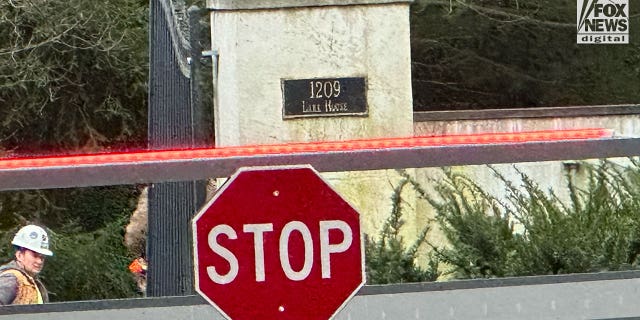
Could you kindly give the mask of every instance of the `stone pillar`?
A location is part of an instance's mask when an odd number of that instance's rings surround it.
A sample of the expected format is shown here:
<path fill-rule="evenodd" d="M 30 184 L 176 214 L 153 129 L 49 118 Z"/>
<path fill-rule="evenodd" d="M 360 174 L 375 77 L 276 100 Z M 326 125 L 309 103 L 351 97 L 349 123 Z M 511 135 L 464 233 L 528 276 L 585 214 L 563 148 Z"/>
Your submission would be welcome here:
<path fill-rule="evenodd" d="M 212 49 L 218 53 L 215 101 L 215 133 L 217 146 L 226 146 L 291 142 L 324 141 L 403 136 L 413 136 L 411 77 L 409 34 L 409 1 L 371 0 L 280 0 L 273 1 L 231 0 L 209 0 L 207 5 L 211 11 Z M 331 82 L 345 78 L 363 78 L 366 114 L 346 115 L 350 112 L 308 112 L 298 117 L 284 117 L 284 102 L 302 104 L 301 99 L 284 101 L 285 80 L 300 80 L 323 79 Z M 324 109 L 326 102 L 322 99 L 314 99 Z M 312 93 L 301 90 L 308 86 L 300 86 L 299 95 Z M 315 102 L 309 99 L 307 105 Z"/>
<path fill-rule="evenodd" d="M 390 137 L 408 137 L 413 135 L 409 14 L 410 0 L 209 0 L 206 5 L 211 12 L 212 51 L 217 52 L 214 74 L 215 134 L 217 147 L 296 142 L 337 141 Z M 391 196 L 394 182 L 399 178 L 393 170 L 365 172 L 323 174 L 345 198 L 350 201 L 364 216 L 363 229 L 377 230 L 391 211 Z"/>

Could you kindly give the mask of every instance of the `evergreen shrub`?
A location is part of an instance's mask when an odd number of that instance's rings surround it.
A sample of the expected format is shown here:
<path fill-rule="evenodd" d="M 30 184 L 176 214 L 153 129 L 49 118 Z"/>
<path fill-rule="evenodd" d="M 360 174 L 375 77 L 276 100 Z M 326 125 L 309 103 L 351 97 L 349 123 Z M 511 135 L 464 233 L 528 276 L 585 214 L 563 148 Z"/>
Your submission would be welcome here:
<path fill-rule="evenodd" d="M 438 223 L 449 244 L 444 245 L 430 244 L 439 262 L 450 267 L 446 273 L 449 277 L 463 279 L 594 272 L 624 270 L 637 268 L 640 245 L 640 172 L 637 159 L 630 159 L 629 163 L 624 165 L 611 161 L 604 160 L 597 163 L 581 162 L 580 167 L 585 178 L 580 181 L 570 175 L 566 176 L 566 186 L 569 191 L 569 200 L 561 200 L 552 189 L 545 190 L 519 169 L 514 166 L 520 177 L 520 182 L 509 181 L 494 167 L 488 166 L 505 187 L 504 195 L 499 198 L 486 192 L 482 187 L 464 175 L 456 173 L 449 169 L 443 169 L 445 178 L 436 184 L 436 192 L 428 194 L 417 181 L 405 174 L 421 198 L 429 202 L 435 210 Z"/>

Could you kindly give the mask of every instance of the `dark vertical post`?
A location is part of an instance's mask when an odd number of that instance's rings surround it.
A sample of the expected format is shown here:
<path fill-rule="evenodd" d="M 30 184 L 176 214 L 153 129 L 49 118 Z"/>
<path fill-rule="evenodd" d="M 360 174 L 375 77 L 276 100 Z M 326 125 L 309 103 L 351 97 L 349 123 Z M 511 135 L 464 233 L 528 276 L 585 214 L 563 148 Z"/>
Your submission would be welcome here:
<path fill-rule="evenodd" d="M 168 0 L 150 0 L 149 46 L 150 52 L 149 101 L 149 149 L 170 149 L 195 147 L 194 126 L 196 121 L 192 103 L 190 75 L 181 68 L 180 63 L 186 63 L 185 51 L 176 35 L 181 32 L 173 22 L 173 10 Z M 190 181 L 152 184 L 149 189 L 149 203 L 147 253 L 149 261 L 147 291 L 147 296 L 177 296 L 194 294 L 191 220 L 203 201 L 205 183 Z"/>
<path fill-rule="evenodd" d="M 148 254 L 149 262 L 147 292 L 147 296 L 180 296 L 194 294 L 193 273 L 193 262 L 191 244 L 191 232 L 190 221 L 196 209 L 195 202 L 196 197 L 195 182 L 189 181 L 185 182 L 176 182 L 152 184 L 149 190 L 149 209 Z"/>

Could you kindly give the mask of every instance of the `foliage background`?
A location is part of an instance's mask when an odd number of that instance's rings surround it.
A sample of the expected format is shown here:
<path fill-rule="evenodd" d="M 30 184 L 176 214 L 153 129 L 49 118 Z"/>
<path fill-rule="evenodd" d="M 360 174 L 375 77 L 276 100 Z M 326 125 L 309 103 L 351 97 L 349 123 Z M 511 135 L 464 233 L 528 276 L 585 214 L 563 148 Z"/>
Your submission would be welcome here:
<path fill-rule="evenodd" d="M 147 108 L 148 47 L 147 42 L 148 2 L 139 0 L 97 1 L 76 0 L 62 1 L 0 1 L 0 156 L 29 155 L 56 153 L 77 153 L 146 148 Z M 135 206 L 135 199 L 139 193 L 137 186 L 115 186 L 77 189 L 32 190 L 0 193 L 0 262 L 8 261 L 13 254 L 8 244 L 20 224 L 35 223 L 48 226 L 55 255 L 47 260 L 47 265 L 41 275 L 52 295 L 52 301 L 60 301 L 131 297 L 139 295 L 127 267 L 132 257 L 123 244 L 124 225 Z"/>
<path fill-rule="evenodd" d="M 139 0 L 97 1 L 72 0 L 68 1 L 5 1 L 0 3 L 0 144 L 5 152 L 36 154 L 56 152 L 87 152 L 124 146 L 131 148 L 146 146 L 147 53 L 147 2 Z"/>
<path fill-rule="evenodd" d="M 418 261 L 420 257 L 419 250 L 426 240 L 427 235 L 431 227 L 428 221 L 420 235 L 410 244 L 406 243 L 400 232 L 405 223 L 403 213 L 405 209 L 404 201 L 405 189 L 410 185 L 411 178 L 407 175 L 395 188 L 391 197 L 392 211 L 382 227 L 380 234 L 375 237 L 369 234 L 365 238 L 366 276 L 368 284 L 378 284 L 435 281 L 441 274 L 438 269 L 440 261 L 434 256 L 430 254 L 426 269 L 422 267 Z"/>
<path fill-rule="evenodd" d="M 8 261 L 13 255 L 12 247 L 8 245 L 20 225 L 30 222 L 45 225 L 48 229 L 54 256 L 47 258 L 41 277 L 51 294 L 51 301 L 61 301 L 134 297 L 140 295 L 127 268 L 133 257 L 127 250 L 123 243 L 124 227 L 128 222 L 129 216 L 136 206 L 136 200 L 139 190 L 134 186 L 115 186 L 75 189 L 61 189 L 15 192 L 5 192 L 0 195 L 2 229 L 0 239 L 4 245 L 0 246 L 0 261 Z"/>
<path fill-rule="evenodd" d="M 638 84 L 640 80 L 640 8 L 630 0 L 630 40 L 628 45 L 576 45 L 576 0 L 570 0 L 417 0 L 411 10 L 412 76 L 414 107 L 415 111 L 454 110 L 499 108 L 527 108 L 584 105 L 637 104 L 640 99 Z"/>
<path fill-rule="evenodd" d="M 561 200 L 553 189 L 545 190 L 524 173 L 516 168 L 522 178 L 517 183 L 507 180 L 500 171 L 491 167 L 496 177 L 505 185 L 504 198 L 489 194 L 479 185 L 465 176 L 445 169 L 445 179 L 438 182 L 436 195 L 429 195 L 413 181 L 414 186 L 421 196 L 436 209 L 438 225 L 443 231 L 450 245 L 432 245 L 439 260 L 450 267 L 447 272 L 453 278 L 483 278 L 612 271 L 637 269 L 640 250 L 640 168 L 636 158 L 625 164 L 604 160 L 597 163 L 582 162 L 580 176 L 566 175 L 564 187 L 569 188 L 569 199 Z"/>
<path fill-rule="evenodd" d="M 425 187 L 404 171 L 401 172 L 405 179 L 391 197 L 395 206 L 376 241 L 368 240 L 366 248 L 368 284 L 377 284 L 422 281 L 529 276 L 628 270 L 640 268 L 640 159 L 632 158 L 629 162 L 623 163 L 606 160 L 580 163 L 580 174 L 567 174 L 564 187 L 569 188 L 569 199 L 561 200 L 553 189 L 545 190 L 514 165 L 521 178 L 517 184 L 509 180 L 497 169 L 489 167 L 505 187 L 504 196 L 494 196 L 464 174 L 458 173 L 452 168 L 442 168 L 443 176 L 430 182 L 436 192 L 427 192 Z M 428 202 L 435 211 L 436 218 L 425 227 L 425 234 L 407 247 L 398 233 L 403 224 L 400 201 L 409 192 L 415 192 L 422 201 Z M 431 243 L 426 233 L 436 226 L 443 232 L 446 242 Z M 427 249 L 429 254 L 417 255 L 420 246 Z M 412 188 L 404 188 L 408 183 Z"/>

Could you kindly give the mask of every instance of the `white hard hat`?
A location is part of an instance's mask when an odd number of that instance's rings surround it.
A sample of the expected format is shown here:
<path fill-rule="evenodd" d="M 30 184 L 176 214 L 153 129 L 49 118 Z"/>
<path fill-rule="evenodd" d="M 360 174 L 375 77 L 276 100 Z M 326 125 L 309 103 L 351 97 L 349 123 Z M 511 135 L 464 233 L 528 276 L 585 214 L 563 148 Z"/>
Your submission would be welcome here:
<path fill-rule="evenodd" d="M 54 254 L 49 249 L 49 239 L 47 234 L 45 230 L 39 226 L 33 225 L 28 225 L 23 227 L 18 231 L 13 239 L 12 244 L 19 247 L 25 248 L 44 255 L 51 256 Z"/>

